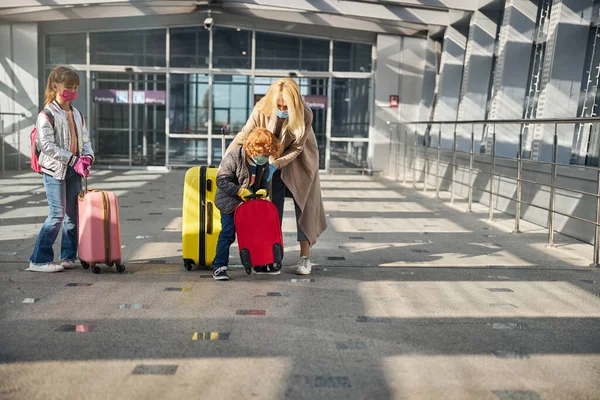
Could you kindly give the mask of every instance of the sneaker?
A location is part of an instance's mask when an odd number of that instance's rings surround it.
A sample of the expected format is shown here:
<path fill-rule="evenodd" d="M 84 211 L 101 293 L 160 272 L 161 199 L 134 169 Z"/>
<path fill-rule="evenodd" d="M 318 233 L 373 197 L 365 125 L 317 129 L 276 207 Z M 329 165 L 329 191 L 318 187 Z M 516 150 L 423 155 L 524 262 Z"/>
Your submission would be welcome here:
<path fill-rule="evenodd" d="M 301 258 L 298 263 L 298 268 L 297 266 L 296 274 L 301 275 L 308 275 L 312 273 L 312 267 L 310 258 L 306 257 L 301 257 Z"/>
<path fill-rule="evenodd" d="M 73 260 L 69 260 L 63 259 L 65 260 L 61 260 L 60 265 L 65 269 L 73 269 L 75 268 L 76 262 Z"/>
<path fill-rule="evenodd" d="M 35 264 L 37 263 L 30 262 L 30 266 L 26 269 L 27 271 L 42 272 L 59 272 L 65 270 L 62 266 L 57 264 L 53 262 L 42 264 Z"/>
<path fill-rule="evenodd" d="M 269 264 L 265 265 L 262 265 L 254 268 L 255 273 L 260 274 L 274 275 L 278 275 L 280 274 L 280 270 L 276 269 L 273 265 Z"/>
<path fill-rule="evenodd" d="M 213 278 L 216 280 L 229 280 L 229 278 L 226 271 L 227 270 L 227 266 L 222 266 L 224 267 L 219 267 L 213 270 Z"/>

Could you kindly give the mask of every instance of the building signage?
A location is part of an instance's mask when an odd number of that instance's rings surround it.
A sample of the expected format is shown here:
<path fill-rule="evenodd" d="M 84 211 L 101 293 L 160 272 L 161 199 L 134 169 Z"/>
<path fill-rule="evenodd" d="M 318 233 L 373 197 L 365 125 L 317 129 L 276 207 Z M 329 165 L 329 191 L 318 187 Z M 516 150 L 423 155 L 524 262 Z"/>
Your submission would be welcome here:
<path fill-rule="evenodd" d="M 397 108 L 398 106 L 399 99 L 398 95 L 390 95 L 389 102 L 391 107 Z"/>
<path fill-rule="evenodd" d="M 103 89 L 94 89 L 92 92 L 92 102 L 100 104 L 131 104 L 160 105 L 166 105 L 166 91 L 133 91 L 130 99 L 129 91 L 125 90 Z"/>

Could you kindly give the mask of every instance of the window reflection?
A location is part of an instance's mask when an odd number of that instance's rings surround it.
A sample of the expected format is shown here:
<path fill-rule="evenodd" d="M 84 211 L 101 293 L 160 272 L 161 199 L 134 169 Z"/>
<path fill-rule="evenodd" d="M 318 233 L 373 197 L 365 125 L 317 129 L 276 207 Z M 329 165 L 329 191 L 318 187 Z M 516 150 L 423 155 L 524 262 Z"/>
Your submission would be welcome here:
<path fill-rule="evenodd" d="M 209 105 L 208 76 L 203 74 L 191 74 L 179 75 L 175 74 L 171 76 L 170 101 L 170 133 L 208 134 L 208 107 Z"/>

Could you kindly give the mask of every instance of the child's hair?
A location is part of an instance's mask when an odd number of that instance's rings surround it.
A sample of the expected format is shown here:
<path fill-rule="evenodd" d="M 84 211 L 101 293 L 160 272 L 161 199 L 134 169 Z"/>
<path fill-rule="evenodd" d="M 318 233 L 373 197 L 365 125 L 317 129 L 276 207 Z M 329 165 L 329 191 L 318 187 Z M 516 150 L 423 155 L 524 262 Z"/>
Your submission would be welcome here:
<path fill-rule="evenodd" d="M 252 156 L 261 155 L 264 153 L 268 153 L 275 158 L 279 157 L 282 150 L 282 145 L 272 132 L 265 128 L 257 127 L 248 136 L 245 141 L 244 146 L 247 155 Z"/>
<path fill-rule="evenodd" d="M 67 67 L 60 66 L 53 69 L 48 78 L 46 87 L 45 92 L 45 105 L 47 105 L 54 101 L 57 95 L 57 93 L 52 86 L 54 84 L 61 85 L 69 87 L 75 86 L 79 86 L 80 80 L 77 72 Z"/>

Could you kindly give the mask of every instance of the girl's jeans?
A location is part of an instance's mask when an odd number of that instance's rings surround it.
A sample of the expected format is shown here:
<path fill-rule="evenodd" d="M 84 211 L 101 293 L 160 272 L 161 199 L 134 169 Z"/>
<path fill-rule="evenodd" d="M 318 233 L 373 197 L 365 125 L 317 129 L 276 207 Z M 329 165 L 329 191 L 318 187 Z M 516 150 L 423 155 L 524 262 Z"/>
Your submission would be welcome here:
<path fill-rule="evenodd" d="M 53 245 L 56 240 L 62 224 L 61 256 L 60 259 L 71 260 L 77 260 L 78 233 L 77 229 L 78 217 L 78 197 L 81 187 L 81 179 L 80 175 L 76 173 L 72 167 L 69 167 L 63 181 L 55 179 L 49 175 L 43 173 L 44 184 L 49 207 L 49 214 L 42 227 L 36 242 L 30 261 L 37 264 L 42 264 L 54 262 L 54 256 Z"/>

